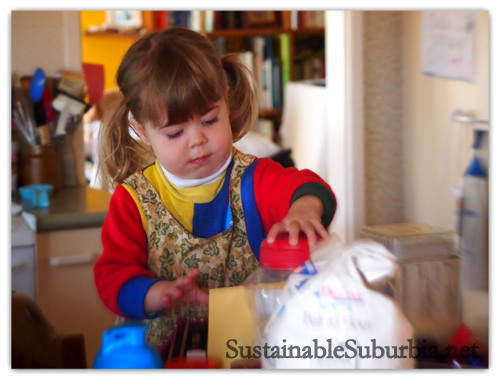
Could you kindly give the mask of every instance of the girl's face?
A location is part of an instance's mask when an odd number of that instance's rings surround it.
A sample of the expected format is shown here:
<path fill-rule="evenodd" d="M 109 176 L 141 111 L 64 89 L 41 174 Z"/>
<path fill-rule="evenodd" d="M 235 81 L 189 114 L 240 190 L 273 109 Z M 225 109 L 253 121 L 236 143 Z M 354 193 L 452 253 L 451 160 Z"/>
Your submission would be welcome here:
<path fill-rule="evenodd" d="M 157 159 L 164 168 L 171 173 L 182 178 L 191 179 L 197 179 L 206 177 L 212 174 L 222 166 L 230 155 L 232 147 L 232 135 L 227 104 L 223 97 L 206 114 L 198 116 L 186 122 L 175 125 L 167 125 L 160 127 L 148 125 L 144 126 L 134 123 L 137 133 L 146 144 L 150 145 Z"/>

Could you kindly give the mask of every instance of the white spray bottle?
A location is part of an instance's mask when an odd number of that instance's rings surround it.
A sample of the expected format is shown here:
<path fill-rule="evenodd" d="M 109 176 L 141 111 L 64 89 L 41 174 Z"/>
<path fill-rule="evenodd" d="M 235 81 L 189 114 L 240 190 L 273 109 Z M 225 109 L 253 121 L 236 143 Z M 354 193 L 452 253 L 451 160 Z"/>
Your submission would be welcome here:
<path fill-rule="evenodd" d="M 460 252 L 463 258 L 462 275 L 462 285 L 464 289 L 488 291 L 488 178 L 486 168 L 484 164 L 479 157 L 478 152 L 482 142 L 485 131 L 475 130 L 473 147 L 474 151 L 473 157 L 463 176 L 461 190 L 458 200 L 457 207 L 458 221 L 457 231 L 460 237 Z"/>

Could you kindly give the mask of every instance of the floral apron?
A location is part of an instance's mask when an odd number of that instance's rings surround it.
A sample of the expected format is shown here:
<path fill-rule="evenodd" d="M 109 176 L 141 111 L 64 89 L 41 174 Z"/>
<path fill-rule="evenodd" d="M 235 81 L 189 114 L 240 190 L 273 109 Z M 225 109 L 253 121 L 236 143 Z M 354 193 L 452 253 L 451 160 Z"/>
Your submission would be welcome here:
<path fill-rule="evenodd" d="M 230 175 L 229 194 L 232 219 L 232 224 L 228 229 L 210 238 L 196 237 L 185 229 L 170 213 L 162 202 L 158 194 L 140 170 L 124 181 L 135 190 L 148 222 L 148 268 L 159 278 L 171 281 L 183 276 L 193 269 L 200 269 L 201 273 L 196 280 L 199 288 L 205 291 L 215 288 L 241 285 L 250 273 L 258 267 L 258 263 L 253 254 L 247 238 L 241 193 L 241 180 L 243 172 L 253 162 L 254 157 L 240 152 L 236 150 L 233 157 L 233 167 Z M 195 303 L 183 303 L 166 310 L 164 314 L 156 318 L 147 320 L 148 327 L 147 338 L 150 343 L 158 348 L 164 359 L 177 355 L 185 355 L 187 335 L 192 335 L 186 323 L 191 321 L 191 327 L 206 324 L 208 316 L 208 306 Z M 197 341 L 191 336 L 190 341 Z"/>

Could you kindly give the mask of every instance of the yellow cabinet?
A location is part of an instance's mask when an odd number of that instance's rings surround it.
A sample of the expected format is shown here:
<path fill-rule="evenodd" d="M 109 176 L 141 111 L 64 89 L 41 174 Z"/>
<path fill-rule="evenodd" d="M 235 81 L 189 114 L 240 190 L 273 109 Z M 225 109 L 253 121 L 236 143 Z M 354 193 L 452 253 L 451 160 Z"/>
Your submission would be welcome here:
<path fill-rule="evenodd" d="M 49 320 L 60 332 L 79 332 L 84 334 L 86 347 L 87 363 L 90 368 L 101 344 L 102 332 L 114 324 L 115 316 L 102 303 L 94 285 L 93 266 L 102 251 L 100 236 L 101 227 L 64 230 L 57 230 L 38 233 L 36 238 L 37 278 L 37 302 Z"/>

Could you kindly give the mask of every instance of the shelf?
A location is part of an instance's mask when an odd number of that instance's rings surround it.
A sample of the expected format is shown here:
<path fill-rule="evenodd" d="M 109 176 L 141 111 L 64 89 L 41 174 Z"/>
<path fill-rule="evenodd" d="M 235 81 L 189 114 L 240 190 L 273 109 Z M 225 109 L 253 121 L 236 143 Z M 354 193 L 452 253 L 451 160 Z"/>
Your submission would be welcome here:
<path fill-rule="evenodd" d="M 324 28 L 312 28 L 292 30 L 293 29 L 273 28 L 257 29 L 237 29 L 217 30 L 210 32 L 200 32 L 205 34 L 209 37 L 242 37 L 249 36 L 268 35 L 291 34 L 295 35 L 308 34 L 321 34 L 325 32 Z M 148 31 L 144 30 L 138 32 L 134 31 L 129 32 L 109 30 L 102 30 L 98 31 L 85 31 L 85 36 L 102 37 L 112 37 L 135 38 L 139 38 L 148 33 Z"/>
<path fill-rule="evenodd" d="M 231 29 L 215 30 L 206 34 L 207 36 L 212 37 L 243 37 L 247 36 L 268 35 L 291 34 L 299 35 L 302 34 L 320 34 L 325 32 L 324 28 L 317 28 L 297 29 L 297 30 L 281 28 L 256 28 L 254 29 L 248 28 L 246 29 Z"/>
<path fill-rule="evenodd" d="M 282 114 L 282 109 L 280 108 L 278 109 L 260 109 L 259 112 L 259 117 L 262 118 L 280 118 Z"/>
<path fill-rule="evenodd" d="M 295 35 L 308 34 L 324 34 L 325 32 L 325 28 L 300 28 L 302 29 L 291 30 L 290 32 Z"/>
<path fill-rule="evenodd" d="M 109 37 L 132 38 L 137 39 L 148 33 L 146 30 L 136 31 L 124 32 L 126 31 L 104 30 L 100 30 L 98 31 L 85 31 L 85 36 L 96 37 Z"/>

